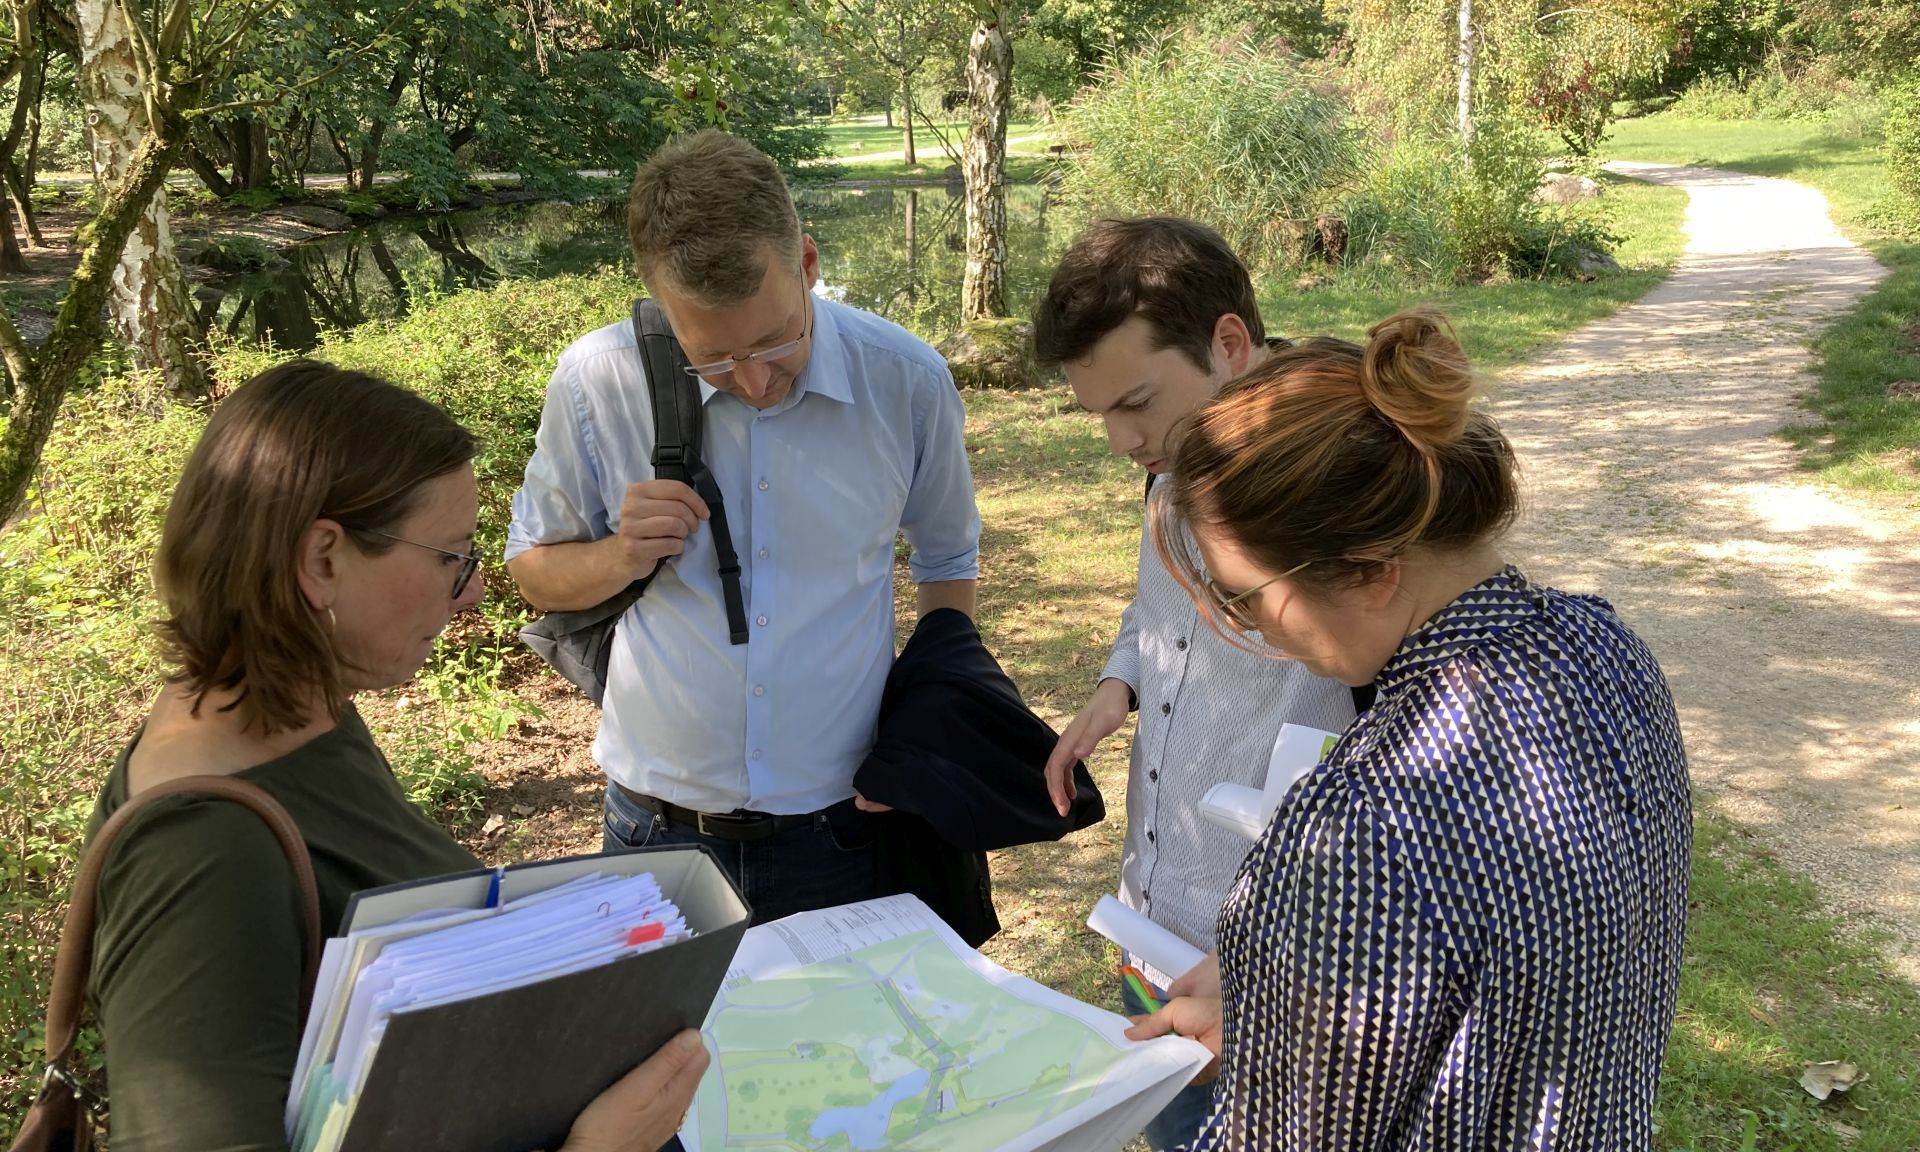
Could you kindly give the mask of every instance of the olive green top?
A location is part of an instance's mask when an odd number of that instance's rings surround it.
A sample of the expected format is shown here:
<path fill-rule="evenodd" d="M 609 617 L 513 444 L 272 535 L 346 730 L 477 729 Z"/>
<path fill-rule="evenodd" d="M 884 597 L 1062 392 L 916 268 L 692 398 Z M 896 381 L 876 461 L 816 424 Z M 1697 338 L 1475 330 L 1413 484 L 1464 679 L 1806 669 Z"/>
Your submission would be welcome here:
<path fill-rule="evenodd" d="M 115 846 L 102 874 L 90 994 L 103 1032 L 107 1057 L 110 1133 L 113 1152 L 285 1149 L 284 1106 L 301 1038 L 298 999 L 304 956 L 298 897 L 290 868 L 275 835 L 255 813 L 231 801 L 184 794 L 162 799 L 136 817 Z M 358 713 L 349 704 L 336 727 L 289 753 L 236 774 L 268 792 L 288 810 L 308 845 L 318 888 L 322 931 L 336 932 L 349 898 L 359 890 L 481 866 L 451 836 L 409 802 Z M 117 760 L 95 808 L 88 838 L 125 799 L 127 764 L 138 734 Z"/>

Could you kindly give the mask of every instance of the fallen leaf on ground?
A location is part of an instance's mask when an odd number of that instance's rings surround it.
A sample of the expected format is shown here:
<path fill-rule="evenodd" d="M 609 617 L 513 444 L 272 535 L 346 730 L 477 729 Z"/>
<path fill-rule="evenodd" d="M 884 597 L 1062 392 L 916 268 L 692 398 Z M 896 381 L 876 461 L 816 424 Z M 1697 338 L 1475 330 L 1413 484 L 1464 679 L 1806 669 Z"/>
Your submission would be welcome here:
<path fill-rule="evenodd" d="M 1817 1100 L 1824 1101 L 1834 1094 L 1846 1092 L 1869 1077 L 1850 1063 L 1839 1061 L 1823 1061 L 1807 1065 L 1799 1081 L 1800 1085 Z"/>
<path fill-rule="evenodd" d="M 517 804 L 512 807 L 513 812 L 516 816 L 523 817 L 531 816 L 535 810 L 532 805 L 522 804 Z"/>
<path fill-rule="evenodd" d="M 1831 1131 L 1844 1142 L 1851 1143 L 1859 1138 L 1861 1133 L 1859 1129 L 1843 1122 L 1835 1121 L 1829 1126 Z"/>
<path fill-rule="evenodd" d="M 500 831 L 505 826 L 505 818 L 497 814 L 488 816 L 480 831 L 481 837 L 489 837 Z"/>

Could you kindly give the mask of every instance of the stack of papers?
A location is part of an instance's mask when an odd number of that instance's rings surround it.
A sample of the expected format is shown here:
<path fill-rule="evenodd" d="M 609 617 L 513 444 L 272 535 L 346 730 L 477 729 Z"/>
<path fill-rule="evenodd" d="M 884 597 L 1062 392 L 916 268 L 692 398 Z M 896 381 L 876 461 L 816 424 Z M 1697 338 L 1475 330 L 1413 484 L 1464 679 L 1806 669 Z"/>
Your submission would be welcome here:
<path fill-rule="evenodd" d="M 384 926 L 352 931 L 327 943 L 289 1098 L 287 1120 L 290 1144 L 299 1152 L 335 1152 L 341 1145 L 390 1021 L 395 1017 L 558 978 L 667 946 L 690 937 L 687 921 L 650 872 L 622 875 L 589 872 L 547 889 L 490 907 L 429 910 Z"/>

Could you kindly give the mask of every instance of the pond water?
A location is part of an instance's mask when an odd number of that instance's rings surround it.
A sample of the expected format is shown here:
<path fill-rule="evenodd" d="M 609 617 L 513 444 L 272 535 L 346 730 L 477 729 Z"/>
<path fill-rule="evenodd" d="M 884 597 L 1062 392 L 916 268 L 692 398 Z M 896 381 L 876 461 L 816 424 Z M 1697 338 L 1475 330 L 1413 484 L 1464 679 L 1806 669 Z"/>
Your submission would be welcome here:
<path fill-rule="evenodd" d="M 417 296 L 488 287 L 504 278 L 539 278 L 630 264 L 622 201 L 577 205 L 541 203 L 386 221 L 289 250 L 285 267 L 233 277 L 200 290 L 206 322 L 239 339 L 300 351 L 314 347 L 323 331 L 404 315 Z M 964 264 L 964 208 L 957 190 L 940 187 L 802 189 L 796 196 L 803 222 L 821 249 L 823 279 L 843 300 L 896 321 L 933 341 L 957 325 Z M 1061 208 L 1041 185 L 1009 187 L 1009 307 L 1015 314 L 1025 314 L 1042 290 L 1068 231 Z"/>
<path fill-rule="evenodd" d="M 886 1148 L 886 1134 L 891 1111 L 899 1103 L 924 1091 L 931 1078 L 926 1068 L 918 1068 L 894 1081 L 865 1106 L 823 1109 L 809 1129 L 810 1139 L 826 1143 L 843 1134 L 855 1151 Z"/>

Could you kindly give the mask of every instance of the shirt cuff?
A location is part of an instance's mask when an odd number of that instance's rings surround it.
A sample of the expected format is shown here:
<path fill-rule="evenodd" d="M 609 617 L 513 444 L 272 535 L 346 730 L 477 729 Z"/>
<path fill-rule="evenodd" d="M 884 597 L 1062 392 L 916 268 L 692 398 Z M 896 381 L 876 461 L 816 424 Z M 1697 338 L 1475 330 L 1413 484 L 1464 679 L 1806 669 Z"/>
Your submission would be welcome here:
<path fill-rule="evenodd" d="M 1121 680 L 1128 686 L 1132 700 L 1132 709 L 1136 711 L 1140 678 L 1140 657 L 1137 647 L 1116 646 L 1102 672 L 1102 679 L 1112 678 Z"/>
<path fill-rule="evenodd" d="M 910 572 L 915 584 L 971 580 L 977 580 L 979 574 L 978 551 L 976 547 L 963 554 L 930 566 L 923 564 L 916 559 L 910 560 Z"/>

